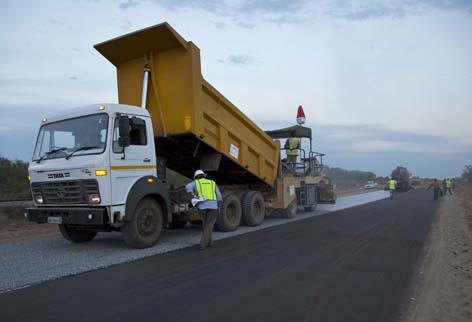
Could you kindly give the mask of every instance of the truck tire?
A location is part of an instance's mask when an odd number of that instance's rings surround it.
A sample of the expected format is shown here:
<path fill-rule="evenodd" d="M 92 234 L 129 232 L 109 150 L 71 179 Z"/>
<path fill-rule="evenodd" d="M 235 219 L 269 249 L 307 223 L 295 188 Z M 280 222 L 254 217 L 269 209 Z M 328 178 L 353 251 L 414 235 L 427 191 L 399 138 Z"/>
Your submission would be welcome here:
<path fill-rule="evenodd" d="M 169 224 L 169 228 L 172 229 L 182 229 L 186 226 L 187 222 L 188 221 L 174 221 L 170 223 Z"/>
<path fill-rule="evenodd" d="M 71 242 L 76 243 L 86 242 L 89 241 L 93 240 L 97 233 L 96 231 L 79 230 L 69 225 L 65 224 L 61 224 L 60 226 L 59 224 L 59 229 L 64 238 Z"/>
<path fill-rule="evenodd" d="M 263 221 L 265 216 L 265 205 L 264 200 L 261 193 L 257 191 L 251 191 L 243 196 L 242 203 L 242 217 L 244 225 L 252 226 L 256 226 L 260 225 Z"/>
<path fill-rule="evenodd" d="M 241 208 L 241 204 L 239 199 L 237 195 L 233 193 L 223 193 L 223 199 L 222 206 L 219 213 L 218 217 L 216 221 L 216 227 L 221 231 L 227 232 L 236 230 L 241 222 L 242 213 Z"/>
<path fill-rule="evenodd" d="M 162 209 L 158 202 L 151 198 L 144 198 L 137 205 L 135 212 L 131 221 L 125 223 L 122 229 L 123 237 L 125 244 L 133 248 L 146 248 L 152 246 L 157 243 L 161 233 L 163 225 L 163 214 Z"/>

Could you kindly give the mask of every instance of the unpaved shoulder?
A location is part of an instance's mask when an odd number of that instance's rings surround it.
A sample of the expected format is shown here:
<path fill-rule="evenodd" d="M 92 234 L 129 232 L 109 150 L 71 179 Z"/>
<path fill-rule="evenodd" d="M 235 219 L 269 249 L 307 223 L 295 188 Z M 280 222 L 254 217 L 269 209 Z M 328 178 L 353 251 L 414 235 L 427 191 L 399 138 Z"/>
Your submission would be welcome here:
<path fill-rule="evenodd" d="M 417 268 L 410 298 L 410 306 L 402 320 L 406 322 L 463 321 L 472 321 L 472 234 L 467 222 L 467 209 L 462 206 L 463 202 L 455 195 L 442 198 L 438 215 L 432 225 L 430 234 L 424 250 L 424 257 Z"/>

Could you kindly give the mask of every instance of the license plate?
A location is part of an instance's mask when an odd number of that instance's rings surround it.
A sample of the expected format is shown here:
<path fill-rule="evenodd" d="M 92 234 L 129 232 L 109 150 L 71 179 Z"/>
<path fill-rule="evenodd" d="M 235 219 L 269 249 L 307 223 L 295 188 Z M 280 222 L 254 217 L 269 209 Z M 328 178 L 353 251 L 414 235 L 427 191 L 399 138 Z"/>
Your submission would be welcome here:
<path fill-rule="evenodd" d="M 62 217 L 48 217 L 48 223 L 51 224 L 62 224 Z"/>

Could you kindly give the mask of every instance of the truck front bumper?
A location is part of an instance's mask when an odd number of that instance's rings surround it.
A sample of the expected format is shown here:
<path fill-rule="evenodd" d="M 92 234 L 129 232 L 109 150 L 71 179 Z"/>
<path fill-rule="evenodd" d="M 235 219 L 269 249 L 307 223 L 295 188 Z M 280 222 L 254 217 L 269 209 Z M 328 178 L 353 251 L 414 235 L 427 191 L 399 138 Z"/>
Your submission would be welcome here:
<path fill-rule="evenodd" d="M 29 221 L 41 223 L 61 223 L 65 224 L 88 225 L 104 225 L 106 216 L 106 208 L 27 208 L 26 211 L 27 218 Z"/>

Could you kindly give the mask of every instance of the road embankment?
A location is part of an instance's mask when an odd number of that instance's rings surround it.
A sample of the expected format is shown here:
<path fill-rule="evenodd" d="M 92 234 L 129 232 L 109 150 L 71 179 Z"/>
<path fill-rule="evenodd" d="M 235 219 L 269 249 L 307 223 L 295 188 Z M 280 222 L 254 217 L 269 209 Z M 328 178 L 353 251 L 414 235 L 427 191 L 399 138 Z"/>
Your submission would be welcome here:
<path fill-rule="evenodd" d="M 467 322 L 472 321 L 472 186 L 459 186 L 453 196 L 447 195 L 440 200 L 441 205 L 437 216 L 432 224 L 431 231 L 424 249 L 422 259 L 417 267 L 409 301 L 410 303 L 404 318 L 404 322 L 437 322 L 444 321 Z"/>

